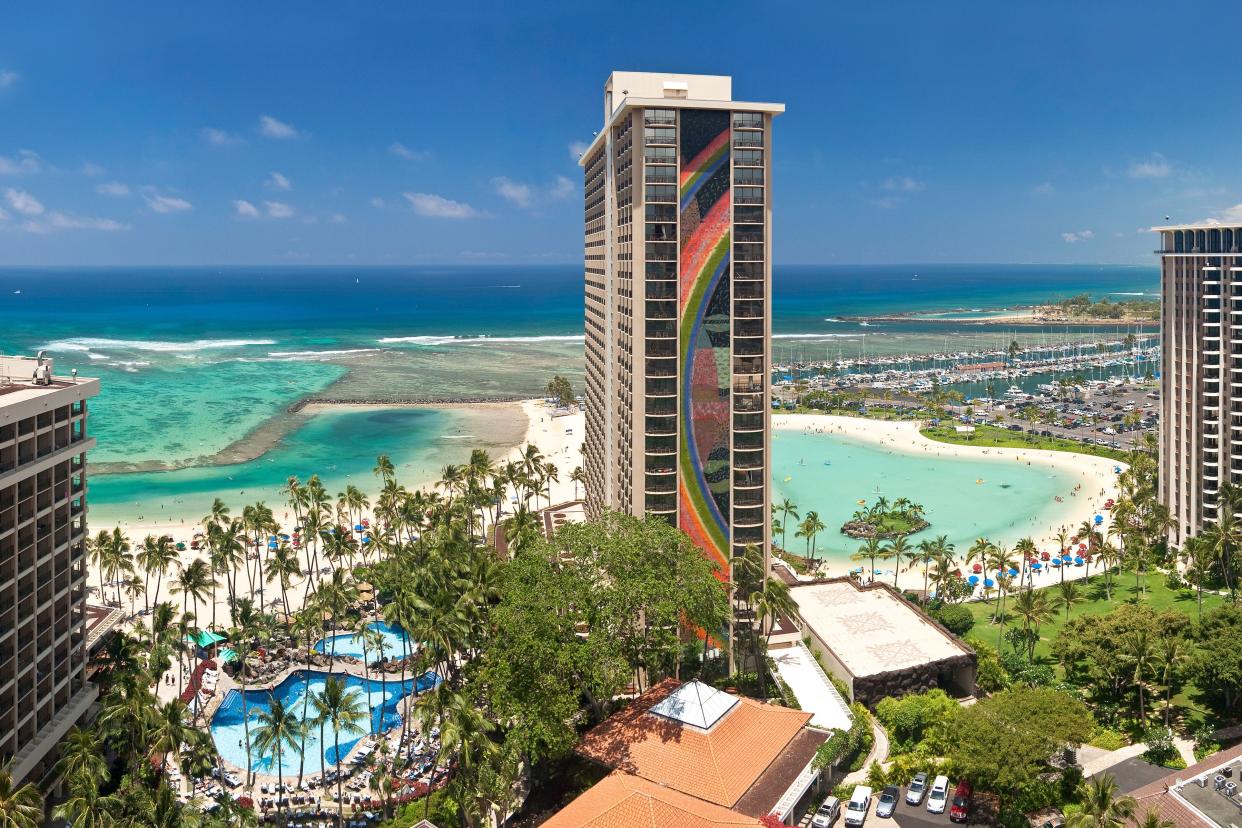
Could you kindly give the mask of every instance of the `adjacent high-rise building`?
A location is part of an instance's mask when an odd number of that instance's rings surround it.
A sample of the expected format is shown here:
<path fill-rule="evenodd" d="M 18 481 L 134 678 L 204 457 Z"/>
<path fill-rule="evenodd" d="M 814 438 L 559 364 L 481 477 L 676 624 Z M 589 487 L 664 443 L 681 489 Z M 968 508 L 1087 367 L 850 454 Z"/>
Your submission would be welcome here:
<path fill-rule="evenodd" d="M 0 766 L 9 765 L 16 781 L 41 778 L 57 741 L 85 714 L 96 696 L 94 687 L 86 682 L 86 451 L 95 444 L 87 431 L 87 399 L 98 393 L 99 380 L 53 376 L 51 360 L 0 356 Z"/>
<path fill-rule="evenodd" d="M 1217 516 L 1219 487 L 1224 482 L 1242 483 L 1242 224 L 1194 224 L 1158 228 L 1161 240 L 1161 357 L 1159 463 L 1159 497 L 1178 524 L 1169 539 L 1177 546 L 1198 533 Z"/>
<path fill-rule="evenodd" d="M 770 482 L 769 395 L 771 295 L 771 163 L 773 118 L 785 110 L 782 104 L 734 101 L 728 76 L 614 72 L 604 86 L 604 124 L 580 159 L 585 171 L 586 502 L 591 515 L 605 509 L 662 516 L 688 534 L 727 574 L 731 556 L 753 545 L 768 555 Z"/>

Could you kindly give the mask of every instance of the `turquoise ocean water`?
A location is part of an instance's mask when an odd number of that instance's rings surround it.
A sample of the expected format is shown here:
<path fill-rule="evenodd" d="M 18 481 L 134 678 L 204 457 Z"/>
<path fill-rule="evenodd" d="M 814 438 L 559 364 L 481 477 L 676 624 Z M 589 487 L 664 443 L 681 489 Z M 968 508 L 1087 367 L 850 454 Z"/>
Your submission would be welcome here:
<path fill-rule="evenodd" d="M 61 373 L 73 368 L 102 380 L 102 393 L 93 404 L 91 428 L 100 445 L 92 454 L 92 521 L 149 518 L 153 510 L 195 521 L 216 492 L 250 503 L 257 493 L 270 500 L 288 475 L 317 471 L 338 487 L 368 474 L 378 452 L 393 454 L 407 469 L 437 467 L 469 451 L 450 440 L 478 430 L 452 410 L 405 410 L 380 417 L 371 410 L 292 415 L 285 410 L 307 397 L 360 401 L 442 401 L 536 397 L 554 372 L 582 381 L 582 275 L 578 266 L 498 267 L 286 268 L 0 268 L 0 354 L 48 350 Z M 1097 335 L 1090 327 L 987 324 L 985 312 L 1088 292 L 1095 297 L 1149 294 L 1159 285 L 1156 268 L 1091 266 L 913 265 L 889 266 L 776 267 L 774 274 L 774 353 L 777 360 L 1000 347 L 1016 337 L 1025 341 L 1060 341 Z M 958 309 L 972 319 L 949 323 L 925 317 L 865 327 L 842 317 L 920 311 L 940 315 Z"/>

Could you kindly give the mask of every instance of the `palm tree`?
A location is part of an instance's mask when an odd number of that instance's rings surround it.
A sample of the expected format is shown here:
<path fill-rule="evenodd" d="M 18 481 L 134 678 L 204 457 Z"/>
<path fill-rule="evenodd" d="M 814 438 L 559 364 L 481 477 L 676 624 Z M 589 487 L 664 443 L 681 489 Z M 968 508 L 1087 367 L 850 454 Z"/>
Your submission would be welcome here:
<path fill-rule="evenodd" d="M 1203 559 L 1207 551 L 1207 545 L 1200 536 L 1188 537 L 1183 543 L 1180 552 L 1180 558 L 1185 565 L 1187 573 L 1192 573 L 1193 581 L 1196 587 L 1197 597 L 1197 614 L 1199 623 L 1202 623 L 1202 606 L 1203 586 L 1206 574 Z"/>
<path fill-rule="evenodd" d="M 908 542 L 904 536 L 899 536 L 891 541 L 883 548 L 883 560 L 894 560 L 894 588 L 898 590 L 898 577 L 903 558 L 910 554 L 910 547 Z"/>
<path fill-rule="evenodd" d="M 1136 807 L 1136 802 L 1133 797 L 1120 795 L 1114 776 L 1107 774 L 1098 774 L 1080 783 L 1078 792 L 1081 803 L 1081 810 L 1066 819 L 1067 828 L 1127 828 L 1127 821 L 1132 817 Z"/>
<path fill-rule="evenodd" d="M 61 742 L 61 755 L 57 765 L 57 772 L 65 778 L 78 777 L 93 778 L 97 785 L 103 782 L 108 774 L 107 762 L 104 756 L 102 742 L 94 729 L 83 729 L 74 725 Z"/>
<path fill-rule="evenodd" d="M 1131 817 L 1135 828 L 1176 828 L 1176 823 L 1163 817 L 1158 810 L 1152 808 L 1147 811 L 1141 820 Z"/>
<path fill-rule="evenodd" d="M 178 563 L 178 554 L 171 537 L 164 535 L 157 538 L 148 534 L 144 539 L 141 549 L 136 553 L 136 562 L 144 571 L 144 588 L 149 586 L 149 577 L 152 572 L 157 573 L 157 581 L 154 597 L 146 602 L 146 607 L 149 611 L 151 602 L 158 603 L 160 586 L 163 575 Z"/>
<path fill-rule="evenodd" d="M 926 539 L 920 542 L 915 549 L 909 556 L 910 565 L 921 564 L 924 571 L 924 585 L 922 603 L 927 604 L 929 595 L 928 586 L 931 563 L 938 558 L 938 543 L 942 542 L 947 543 L 947 537 L 942 535 L 934 539 Z"/>
<path fill-rule="evenodd" d="M 1020 590 L 1013 604 L 1013 610 L 1023 621 L 1023 628 L 1027 642 L 1027 662 L 1033 662 L 1035 646 L 1038 639 L 1040 626 L 1052 618 L 1054 611 L 1046 591 Z"/>
<path fill-rule="evenodd" d="M 585 485 L 585 474 L 583 468 L 580 466 L 576 466 L 571 472 L 569 479 L 574 483 L 574 499 L 578 500 L 578 485 L 581 484 Z"/>
<path fill-rule="evenodd" d="M 178 697 L 159 707 L 152 718 L 152 729 L 148 735 L 151 751 L 161 757 L 161 774 L 167 774 L 167 754 L 179 752 L 181 744 L 188 741 L 192 729 L 185 720 L 190 709 Z"/>
<path fill-rule="evenodd" d="M 1177 682 L 1181 668 L 1188 658 L 1183 642 L 1178 637 L 1170 636 L 1161 639 L 1160 648 L 1157 654 L 1158 664 L 1161 674 L 1161 682 L 1165 688 L 1164 725 L 1168 729 L 1173 686 Z"/>
<path fill-rule="evenodd" d="M 100 568 L 110 581 L 114 582 L 115 590 L 115 601 L 117 608 L 121 607 L 120 584 L 123 578 L 133 572 L 133 560 L 130 554 L 131 547 L 128 539 L 118 527 L 114 529 L 104 546 L 100 551 Z"/>
<path fill-rule="evenodd" d="M 1073 581 L 1064 581 L 1058 585 L 1057 589 L 1059 594 L 1056 600 L 1056 605 L 1060 608 L 1064 608 L 1066 621 L 1070 619 L 1070 613 L 1073 606 L 1086 600 L 1077 584 Z"/>
<path fill-rule="evenodd" d="M 987 559 L 993 548 L 993 544 L 986 538 L 980 537 L 973 542 L 964 559 L 964 563 L 968 566 L 976 562 L 985 567 L 987 566 Z"/>
<path fill-rule="evenodd" d="M 789 592 L 789 587 L 783 580 L 774 577 L 766 579 L 762 589 L 751 597 L 751 601 L 759 621 L 760 629 L 764 631 L 764 639 L 763 656 L 768 651 L 771 635 L 777 618 L 782 615 L 791 616 L 796 612 L 796 605 Z M 766 696 L 766 664 L 756 663 L 756 669 L 760 678 L 760 696 Z"/>
<path fill-rule="evenodd" d="M 14 785 L 10 767 L 0 768 L 0 825 L 4 828 L 41 828 L 44 820 L 44 802 L 43 797 L 37 786 L 29 782 L 19 787 Z"/>
<path fill-rule="evenodd" d="M 286 748 L 300 755 L 302 748 L 302 737 L 306 726 L 291 709 L 286 709 L 280 700 L 271 695 L 268 711 L 259 713 L 254 733 L 255 747 L 260 758 L 269 757 L 277 770 L 279 789 L 283 791 L 283 753 Z M 287 802 L 287 798 L 282 796 L 277 799 L 278 813 L 281 813 L 281 802 Z"/>
<path fill-rule="evenodd" d="M 774 504 L 772 508 L 774 515 L 778 515 L 782 518 L 781 539 L 781 545 L 782 549 L 787 549 L 786 544 L 785 527 L 792 520 L 799 520 L 800 516 L 797 510 L 797 506 L 788 498 L 784 498 L 779 504 Z"/>
<path fill-rule="evenodd" d="M 1232 601 L 1236 601 L 1236 588 L 1232 578 L 1233 554 L 1239 540 L 1239 522 L 1232 509 L 1219 506 L 1217 519 L 1210 523 L 1201 534 L 1201 542 L 1206 544 L 1207 550 L 1214 562 L 1219 566 Z"/>
<path fill-rule="evenodd" d="M 122 810 L 123 801 L 115 795 L 103 795 L 97 783 L 90 776 L 75 776 L 68 780 L 69 797 L 54 809 L 55 818 L 64 820 L 73 828 L 113 828 L 117 823 L 115 816 Z M 23 823 L 7 823 L 0 817 L 0 825 L 22 825 Z"/>
<path fill-rule="evenodd" d="M 361 723 L 370 716 L 360 699 L 360 694 L 357 690 L 348 689 L 343 679 L 331 675 L 326 680 L 324 690 L 313 694 L 311 700 L 315 715 L 313 722 L 319 726 L 322 732 L 325 725 L 329 725 L 333 728 L 334 743 L 338 765 L 340 761 L 339 743 L 341 735 L 356 735 L 365 732 Z M 337 782 L 338 822 L 343 825 L 342 774 L 337 773 Z"/>
<path fill-rule="evenodd" d="M 882 548 L 879 540 L 873 536 L 865 539 L 863 546 L 851 556 L 851 560 L 857 561 L 870 560 L 870 568 L 868 574 L 868 579 L 873 578 L 875 571 L 875 564 L 876 558 L 882 554 Z"/>
<path fill-rule="evenodd" d="M 1137 690 L 1138 710 L 1140 724 L 1145 726 L 1146 721 L 1145 710 L 1145 684 L 1148 678 L 1156 673 L 1157 655 L 1146 629 L 1139 628 L 1124 635 L 1120 641 L 1122 662 L 1131 670 L 1130 678 Z"/>
<path fill-rule="evenodd" d="M 985 572 L 992 571 L 997 573 L 998 595 L 995 617 L 999 622 L 1003 622 L 1004 609 L 1004 601 L 1007 592 L 1008 572 L 1012 567 L 1013 562 L 1011 552 L 1002 545 L 995 545 L 989 544 L 986 558 L 984 564 Z"/>

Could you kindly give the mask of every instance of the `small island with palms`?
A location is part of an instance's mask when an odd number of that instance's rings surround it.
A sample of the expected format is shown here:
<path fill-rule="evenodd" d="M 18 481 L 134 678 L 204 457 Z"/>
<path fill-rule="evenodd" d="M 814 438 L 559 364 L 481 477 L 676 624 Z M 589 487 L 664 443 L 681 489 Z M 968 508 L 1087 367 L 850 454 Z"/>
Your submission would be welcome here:
<path fill-rule="evenodd" d="M 840 531 L 851 538 L 860 539 L 872 538 L 883 539 L 890 539 L 912 535 L 927 528 L 932 524 L 925 518 L 923 506 L 903 497 L 891 502 L 880 496 L 870 508 L 856 510 L 850 520 L 843 524 Z"/>

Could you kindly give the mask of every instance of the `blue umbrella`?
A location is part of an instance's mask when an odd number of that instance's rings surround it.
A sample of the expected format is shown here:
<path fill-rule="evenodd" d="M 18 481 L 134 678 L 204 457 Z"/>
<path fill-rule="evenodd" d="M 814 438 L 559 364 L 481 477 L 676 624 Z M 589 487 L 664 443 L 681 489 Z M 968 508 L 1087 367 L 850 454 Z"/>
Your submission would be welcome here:
<path fill-rule="evenodd" d="M 1042 569 L 1042 563 L 1036 562 L 1031 564 L 1031 569 L 1037 571 Z"/>
<path fill-rule="evenodd" d="M 1115 466 L 1113 470 L 1115 474 L 1120 474 L 1122 470 L 1120 466 Z"/>
<path fill-rule="evenodd" d="M 1079 557 L 1075 557 L 1074 561 L 1075 565 L 1081 566 L 1084 562 L 1083 558 Z"/>
<path fill-rule="evenodd" d="M 1012 577 L 1016 576 L 1019 574 L 1019 570 L 1011 567 L 1009 570 L 1009 575 Z"/>
<path fill-rule="evenodd" d="M 976 575 L 972 575 L 967 579 L 969 584 L 973 586 L 978 584 L 980 578 Z"/>
<path fill-rule="evenodd" d="M 1064 554 L 1062 557 L 1062 561 L 1065 563 L 1068 563 L 1072 561 L 1072 556 L 1068 554 Z"/>
<path fill-rule="evenodd" d="M 358 524 L 354 526 L 354 531 L 360 532 L 364 530 L 361 524 Z"/>
<path fill-rule="evenodd" d="M 984 586 L 987 588 L 991 588 L 994 586 L 994 582 L 991 578 L 984 579 Z"/>
<path fill-rule="evenodd" d="M 365 544 L 370 544 L 372 541 L 370 537 L 365 535 L 362 539 L 362 543 Z"/>
<path fill-rule="evenodd" d="M 1052 566 L 1060 567 L 1062 562 L 1059 558 L 1054 558 L 1048 563 Z"/>
<path fill-rule="evenodd" d="M 1098 514 L 1094 516 L 1094 521 L 1097 525 L 1101 524 L 1104 520 L 1102 516 Z"/>

